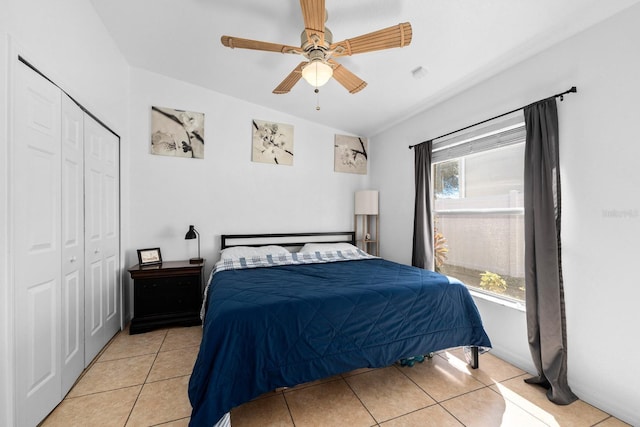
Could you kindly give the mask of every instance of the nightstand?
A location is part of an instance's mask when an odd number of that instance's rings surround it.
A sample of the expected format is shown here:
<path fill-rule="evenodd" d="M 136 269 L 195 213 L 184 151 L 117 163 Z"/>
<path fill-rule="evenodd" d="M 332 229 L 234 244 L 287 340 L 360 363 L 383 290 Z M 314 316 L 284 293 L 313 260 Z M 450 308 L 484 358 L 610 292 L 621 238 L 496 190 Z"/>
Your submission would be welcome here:
<path fill-rule="evenodd" d="M 130 334 L 136 334 L 171 325 L 191 326 L 201 324 L 200 313 L 202 302 L 202 278 L 204 263 L 192 264 L 187 260 L 185 261 L 166 261 L 159 265 L 144 266 L 136 265 L 128 269 L 134 282 L 134 315 L 130 327 Z"/>

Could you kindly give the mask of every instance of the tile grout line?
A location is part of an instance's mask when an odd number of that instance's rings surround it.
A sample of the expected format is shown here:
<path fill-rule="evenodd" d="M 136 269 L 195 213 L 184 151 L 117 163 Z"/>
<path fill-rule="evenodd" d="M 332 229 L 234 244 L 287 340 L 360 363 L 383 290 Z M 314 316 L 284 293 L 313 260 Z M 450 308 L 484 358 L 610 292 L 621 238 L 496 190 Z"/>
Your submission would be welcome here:
<path fill-rule="evenodd" d="M 466 427 L 466 424 L 465 424 L 446 408 L 438 402 L 437 405 L 441 408 L 452 417 L 461 424 L 461 425 Z"/>
<path fill-rule="evenodd" d="M 285 402 L 289 416 L 291 420 L 293 427 L 296 427 L 296 424 L 293 418 L 293 414 L 291 413 L 291 409 L 289 405 L 288 401 L 284 392 L 283 390 L 281 393 Z"/>
<path fill-rule="evenodd" d="M 600 425 L 606 421 L 612 419 L 616 419 L 614 416 L 608 413 L 607 414 L 608 416 L 602 420 L 599 421 L 591 426 L 592 427 L 596 427 L 599 425 Z"/>
<path fill-rule="evenodd" d="M 488 389 L 499 396 L 504 400 L 509 402 L 517 407 L 523 411 L 527 414 L 539 421 L 543 424 L 547 425 L 547 423 L 543 420 L 538 417 L 534 414 L 529 411 L 525 408 L 521 406 L 516 402 L 509 399 L 501 394 L 500 392 L 493 389 L 489 386 Z M 501 381 L 496 384 L 498 384 L 502 383 L 502 381 Z M 509 380 L 505 380 L 503 381 L 507 381 Z M 518 377 L 513 377 L 516 378 Z"/>
<path fill-rule="evenodd" d="M 362 400 L 358 394 L 349 383 L 346 379 L 342 378 L 342 382 L 343 380 L 349 388 L 364 408 L 369 414 L 374 421 L 375 425 L 379 425 L 379 421 L 377 419 L 371 412 L 369 409 Z"/>
<path fill-rule="evenodd" d="M 183 417 L 177 419 L 166 421 L 160 422 L 162 423 L 154 424 L 150 425 L 150 427 L 156 427 L 168 424 L 169 423 L 173 423 L 182 420 L 186 420 L 190 418 L 191 417 Z"/>
<path fill-rule="evenodd" d="M 464 426 L 465 424 L 443 406 L 442 403 L 482 390 L 483 388 L 487 388 L 492 392 L 500 396 L 505 400 L 513 404 L 535 419 L 546 425 L 545 421 L 529 411 L 524 407 L 493 389 L 492 386 L 506 382 L 521 377 L 525 377 L 530 374 L 525 371 L 520 374 L 514 375 L 499 381 L 494 380 L 493 384 L 485 384 L 484 382 L 472 375 L 470 376 L 484 387 L 472 390 L 438 401 L 431 396 L 428 392 L 421 387 L 414 381 L 396 365 L 394 365 L 398 370 L 434 400 L 438 406 L 439 406 L 443 409 Z M 609 418 L 616 418 L 607 413 L 608 416 L 594 424 L 594 427 L 603 422 Z M 448 362 L 448 359 L 440 354 L 436 354 L 444 360 Z"/>
<path fill-rule="evenodd" d="M 156 352 L 149 352 L 145 353 L 137 354 L 133 355 L 124 357 L 119 357 L 112 359 L 104 360 L 100 361 L 96 361 L 94 364 L 96 364 L 101 363 L 99 364 L 106 363 L 115 361 L 119 361 L 129 359 L 136 357 L 148 356 L 154 354 L 158 353 Z"/>
<path fill-rule="evenodd" d="M 403 415 L 402 416 L 428 408 L 435 406 L 438 406 L 451 416 L 462 425 L 466 427 L 466 425 L 454 415 L 443 406 L 440 401 L 437 400 L 432 396 L 411 378 L 398 367 L 396 365 L 396 369 L 397 369 L 408 379 L 415 385 L 432 399 L 435 403 Z M 465 393 L 462 394 L 442 401 L 443 402 L 463 395 L 467 393 Z M 474 391 L 481 390 L 479 389 L 473 390 Z M 480 380 L 479 382 L 484 385 Z M 436 354 L 435 356 L 440 354 Z"/>
<path fill-rule="evenodd" d="M 67 399 L 69 394 L 73 389 L 80 381 L 93 366 L 97 363 L 101 356 L 105 353 L 107 349 L 115 340 L 118 335 L 124 331 L 124 329 L 122 329 L 112 337 L 107 343 L 83 370 L 71 387 L 65 396 L 63 400 Z"/>
<path fill-rule="evenodd" d="M 168 330 L 166 330 L 162 341 L 159 346 L 157 351 L 155 352 L 155 356 L 147 374 L 138 393 L 125 422 L 123 427 L 125 427 L 129 421 L 138 401 L 151 372 L 156 361 L 161 348 L 165 341 L 168 334 Z"/>
<path fill-rule="evenodd" d="M 439 401 L 430 394 L 422 387 L 418 384 L 401 369 L 395 363 L 393 366 L 415 385 L 432 399 L 435 403 L 419 409 L 414 411 L 408 412 L 411 413 L 416 412 L 427 408 L 432 407 L 437 405 L 450 415 L 463 426 L 467 427 L 462 421 L 444 407 L 441 403 L 481 390 L 484 388 L 490 388 L 490 386 L 484 384 L 484 383 L 472 376 L 473 379 L 483 386 L 477 389 L 471 390 L 449 398 Z M 444 361 L 448 362 L 448 360 L 437 353 L 433 356 L 440 356 Z M 397 418 L 409 414 L 407 413 L 395 418 Z"/>
<path fill-rule="evenodd" d="M 116 389 L 98 391 L 76 396 L 68 396 L 71 392 L 79 383 L 83 379 L 90 369 L 99 363 L 109 362 L 119 360 L 123 360 L 135 357 L 145 356 L 153 353 L 145 353 L 145 354 L 101 361 L 99 360 L 109 347 L 114 343 L 118 336 L 126 332 L 126 328 L 119 330 L 99 352 L 82 372 L 76 380 L 65 396 L 63 400 L 70 400 L 98 394 L 111 391 L 121 390 L 132 387 L 135 387 L 142 384 L 135 384 L 127 386 L 115 388 Z M 54 412 L 52 411 L 49 415 Z"/>
<path fill-rule="evenodd" d="M 338 381 L 344 379 L 341 374 L 337 374 L 341 376 L 336 378 L 331 377 L 325 381 L 319 380 L 322 382 L 314 383 L 315 381 L 308 383 L 304 383 L 298 384 L 292 387 L 285 387 L 281 392 L 284 394 L 286 394 L 318 386 L 329 383 Z M 256 399 L 262 398 L 259 395 Z"/>
<path fill-rule="evenodd" d="M 530 412 L 527 408 L 522 406 L 516 401 L 510 399 L 499 392 L 488 386 L 489 390 L 490 390 L 500 396 L 506 401 L 508 401 L 526 413 L 542 423 L 547 424 L 544 420 L 540 418 L 534 413 Z M 518 378 L 519 377 L 523 377 L 531 374 L 526 373 L 519 375 L 494 383 L 493 385 L 500 384 L 507 381 Z M 592 427 L 594 427 L 608 419 L 613 417 L 611 415 L 605 412 L 607 416 L 593 425 Z M 531 402 L 527 398 L 527 402 Z M 588 405 L 590 404 L 584 402 Z M 577 401 L 581 401 L 580 399 Z"/>
<path fill-rule="evenodd" d="M 438 403 L 438 401 L 430 394 L 403 371 L 400 367 L 395 364 L 393 366 L 403 375 L 417 387 L 433 400 L 434 402 Z"/>

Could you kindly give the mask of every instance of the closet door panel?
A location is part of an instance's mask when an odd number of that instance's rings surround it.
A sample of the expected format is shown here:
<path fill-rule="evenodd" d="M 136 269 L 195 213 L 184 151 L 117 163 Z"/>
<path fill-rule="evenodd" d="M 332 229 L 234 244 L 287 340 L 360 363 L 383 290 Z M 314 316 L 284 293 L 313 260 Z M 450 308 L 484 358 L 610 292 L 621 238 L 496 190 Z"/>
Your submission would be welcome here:
<path fill-rule="evenodd" d="M 91 245 L 87 241 L 87 247 L 92 248 L 85 252 L 85 300 L 84 304 L 85 308 L 85 366 L 87 366 L 99 352 L 106 343 L 104 339 L 104 300 L 105 296 L 104 275 L 104 269 L 102 260 L 100 256 L 100 248 L 94 240 Z"/>
<path fill-rule="evenodd" d="M 83 288 L 84 278 L 79 269 L 74 272 L 70 272 L 64 275 L 62 281 L 62 309 L 63 313 L 62 324 L 62 355 L 63 395 L 67 393 L 84 368 L 84 290 Z"/>
<path fill-rule="evenodd" d="M 117 260 L 115 256 L 109 256 L 105 258 L 106 289 L 105 314 L 105 321 L 111 323 L 115 316 L 118 326 L 118 331 L 120 322 L 119 315 L 119 291 L 117 271 L 116 267 L 117 263 Z"/>
<path fill-rule="evenodd" d="M 27 359 L 26 380 L 26 391 L 27 399 L 33 397 L 34 401 L 38 401 L 38 394 L 42 393 L 46 394 L 49 388 L 54 392 L 58 392 L 59 388 L 57 383 L 59 379 L 59 374 L 57 364 L 58 359 L 53 352 L 58 351 L 59 347 L 57 341 L 59 334 L 55 327 L 61 323 L 57 318 L 59 311 L 59 305 L 57 301 L 59 282 L 52 280 L 34 284 L 27 289 L 25 305 L 26 314 L 24 318 L 27 331 L 27 351 L 25 355 Z"/>
<path fill-rule="evenodd" d="M 91 292 L 85 303 L 85 312 L 89 323 L 85 332 L 85 363 L 89 363 L 99 351 L 120 328 L 120 291 L 118 271 L 119 267 L 119 233 L 118 138 L 90 117 L 85 116 L 85 222 L 86 226 L 85 237 L 85 261 L 87 272 L 87 292 Z"/>
<path fill-rule="evenodd" d="M 62 95 L 62 245 L 62 395 L 66 394 L 84 369 L 84 188 L 83 111 L 68 96 Z"/>
<path fill-rule="evenodd" d="M 59 246 L 58 239 L 60 231 L 60 216 L 59 212 L 60 206 L 60 195 L 59 180 L 57 183 L 51 176 L 60 176 L 59 153 L 51 146 L 39 146 L 35 144 L 29 144 L 21 150 L 23 156 L 27 159 L 27 164 L 22 164 L 20 187 L 24 187 L 20 193 L 19 200 L 16 204 L 24 208 L 23 212 L 29 220 L 29 227 L 17 229 L 25 233 L 20 237 L 25 239 L 27 253 L 36 260 L 40 257 L 46 260 L 53 256 L 59 256 Z"/>
<path fill-rule="evenodd" d="M 87 268 L 85 284 L 85 310 L 87 339 L 86 346 L 91 346 L 91 342 L 95 340 L 95 336 L 101 333 L 103 326 L 103 289 L 102 282 L 103 270 L 101 262 L 93 262 L 88 264 Z M 86 349 L 86 352 L 97 353 L 97 351 Z M 98 351 L 103 347 L 96 347 Z"/>
<path fill-rule="evenodd" d="M 13 163 L 13 224 L 15 319 L 15 354 L 17 425 L 35 425 L 60 402 L 61 386 L 60 382 L 61 278 L 61 218 L 60 189 L 61 171 L 60 115 L 61 93 L 56 87 L 21 63 L 16 66 L 15 85 Z"/>
<path fill-rule="evenodd" d="M 103 163 L 104 213 L 103 217 L 104 227 L 103 249 L 104 253 L 106 293 L 106 315 L 105 319 L 106 323 L 105 329 L 109 338 L 120 330 L 121 312 L 121 291 L 119 275 L 119 146 L 119 139 L 104 128 L 101 128 L 103 136 L 102 143 Z"/>
<path fill-rule="evenodd" d="M 104 269 L 102 258 L 103 224 L 101 217 L 103 200 L 102 171 L 100 162 L 101 156 L 100 152 L 101 142 L 100 135 L 93 121 L 85 119 L 85 266 L 86 270 L 85 291 L 85 365 L 88 365 L 99 352 L 104 345 L 104 300 L 105 296 L 104 283 Z"/>

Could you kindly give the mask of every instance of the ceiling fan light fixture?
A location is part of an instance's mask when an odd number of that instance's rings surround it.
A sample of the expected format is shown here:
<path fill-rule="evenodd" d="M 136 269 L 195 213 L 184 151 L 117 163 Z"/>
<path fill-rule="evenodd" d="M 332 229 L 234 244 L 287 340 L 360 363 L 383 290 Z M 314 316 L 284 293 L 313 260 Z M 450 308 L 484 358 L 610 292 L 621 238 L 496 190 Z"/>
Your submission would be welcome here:
<path fill-rule="evenodd" d="M 333 74 L 333 68 L 325 62 L 319 59 L 315 60 L 311 60 L 302 70 L 302 76 L 311 86 L 318 87 L 322 86 L 327 83 Z"/>

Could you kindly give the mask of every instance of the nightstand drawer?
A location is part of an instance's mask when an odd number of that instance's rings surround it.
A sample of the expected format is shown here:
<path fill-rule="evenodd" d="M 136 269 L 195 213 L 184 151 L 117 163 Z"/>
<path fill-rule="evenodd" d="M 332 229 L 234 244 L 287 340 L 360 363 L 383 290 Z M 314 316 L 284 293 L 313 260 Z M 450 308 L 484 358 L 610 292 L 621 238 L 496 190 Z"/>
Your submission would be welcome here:
<path fill-rule="evenodd" d="M 200 290 L 200 276 L 188 276 L 182 277 L 143 279 L 136 280 L 134 294 L 135 302 L 135 316 L 143 316 L 168 313 L 189 311 L 194 312 L 199 312 L 201 303 Z"/>

